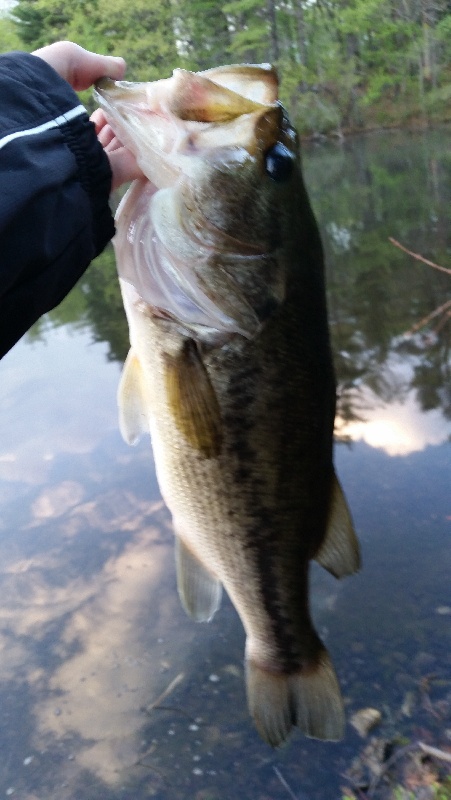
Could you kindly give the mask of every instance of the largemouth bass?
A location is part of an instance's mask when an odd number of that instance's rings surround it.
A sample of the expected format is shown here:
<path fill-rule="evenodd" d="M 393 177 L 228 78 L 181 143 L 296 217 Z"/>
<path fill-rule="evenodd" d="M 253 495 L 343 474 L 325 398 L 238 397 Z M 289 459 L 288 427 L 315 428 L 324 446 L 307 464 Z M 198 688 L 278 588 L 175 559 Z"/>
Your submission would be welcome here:
<path fill-rule="evenodd" d="M 337 741 L 343 735 L 344 713 L 339 684 L 327 650 L 314 629 L 309 612 L 309 561 L 315 559 L 338 578 L 356 571 L 359 565 L 359 550 L 349 511 L 333 467 L 333 430 L 335 410 L 335 384 L 328 330 L 321 241 L 302 178 L 297 135 L 278 99 L 277 75 L 269 66 L 240 65 L 195 73 L 177 69 L 171 78 L 152 83 L 100 82 L 96 96 L 116 134 L 134 152 L 147 179 L 133 183 L 118 210 L 115 249 L 131 344 L 119 388 L 120 427 L 126 441 L 134 444 L 142 433 L 150 432 L 160 490 L 173 518 L 179 596 L 186 611 L 197 621 L 211 620 L 219 606 L 223 585 L 239 614 L 246 633 L 246 677 L 249 711 L 262 738 L 274 747 L 284 742 L 295 724 L 309 736 Z"/>

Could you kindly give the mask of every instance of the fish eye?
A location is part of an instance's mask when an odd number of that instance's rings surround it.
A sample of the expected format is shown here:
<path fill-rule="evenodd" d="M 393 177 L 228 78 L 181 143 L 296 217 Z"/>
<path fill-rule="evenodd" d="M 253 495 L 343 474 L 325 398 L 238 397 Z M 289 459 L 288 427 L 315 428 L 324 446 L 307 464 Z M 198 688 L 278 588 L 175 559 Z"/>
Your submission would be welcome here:
<path fill-rule="evenodd" d="M 277 182 L 284 182 L 291 176 L 294 165 L 294 159 L 293 155 L 287 147 L 279 142 L 278 142 L 267 150 L 264 157 L 266 172 L 270 178 Z"/>

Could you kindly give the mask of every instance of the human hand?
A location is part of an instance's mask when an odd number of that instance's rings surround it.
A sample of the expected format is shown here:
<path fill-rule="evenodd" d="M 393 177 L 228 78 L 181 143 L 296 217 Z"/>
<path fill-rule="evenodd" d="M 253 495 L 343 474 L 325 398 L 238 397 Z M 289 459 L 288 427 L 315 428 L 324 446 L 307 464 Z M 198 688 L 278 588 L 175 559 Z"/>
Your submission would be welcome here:
<path fill-rule="evenodd" d="M 104 149 L 109 159 L 111 168 L 113 174 L 112 191 L 124 183 L 144 176 L 138 166 L 134 155 L 122 143 L 117 137 L 108 122 L 101 108 L 93 112 L 90 118 L 95 125 L 97 136 Z"/>
<path fill-rule="evenodd" d="M 61 41 L 34 51 L 33 55 L 40 57 L 56 70 L 60 76 L 68 82 L 76 92 L 87 89 L 102 77 L 109 77 L 115 80 L 123 79 L 126 67 L 124 59 L 117 57 L 100 55 L 86 50 L 73 42 Z M 142 176 L 142 172 L 138 167 L 133 155 L 117 138 L 106 120 L 102 111 L 99 109 L 90 117 L 96 128 L 96 133 L 109 159 L 112 175 L 112 191 L 124 183 Z"/>
<path fill-rule="evenodd" d="M 120 80 L 124 75 L 126 67 L 125 60 L 119 57 L 101 55 L 86 50 L 73 42 L 60 41 L 34 51 L 33 55 L 40 57 L 56 70 L 60 76 L 68 82 L 76 92 L 87 89 L 102 77 L 109 77 L 115 80 Z"/>

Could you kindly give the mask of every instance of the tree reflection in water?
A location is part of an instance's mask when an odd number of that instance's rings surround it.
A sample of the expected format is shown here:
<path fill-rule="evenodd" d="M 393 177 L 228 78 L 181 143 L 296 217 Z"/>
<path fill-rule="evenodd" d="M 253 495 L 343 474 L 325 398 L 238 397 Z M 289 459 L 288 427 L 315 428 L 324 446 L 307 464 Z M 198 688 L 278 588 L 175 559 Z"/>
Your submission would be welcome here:
<path fill-rule="evenodd" d="M 403 336 L 434 309 L 446 303 L 451 287 L 449 276 L 433 272 L 393 246 L 390 237 L 409 243 L 409 248 L 438 263 L 448 263 L 451 244 L 448 222 L 448 214 L 451 198 L 451 162 L 445 130 L 406 134 L 401 132 L 369 135 L 340 143 L 304 144 L 304 167 L 307 184 L 323 237 L 327 261 L 329 313 L 338 383 L 338 414 L 341 420 L 350 421 L 360 418 L 368 401 L 361 398 L 362 387 L 367 386 L 383 402 L 406 396 L 407 386 L 392 374 L 391 357 L 395 354 L 404 355 L 413 365 L 410 386 L 423 410 L 439 409 L 451 420 L 450 358 L 451 326 L 449 316 L 439 327 L 431 318 L 429 326 L 410 338 Z M 68 301 L 37 324 L 30 336 L 41 337 L 48 322 L 90 327 L 94 341 L 108 342 L 108 359 L 123 361 L 128 351 L 128 330 L 116 275 L 113 250 L 111 245 L 92 265 Z"/>

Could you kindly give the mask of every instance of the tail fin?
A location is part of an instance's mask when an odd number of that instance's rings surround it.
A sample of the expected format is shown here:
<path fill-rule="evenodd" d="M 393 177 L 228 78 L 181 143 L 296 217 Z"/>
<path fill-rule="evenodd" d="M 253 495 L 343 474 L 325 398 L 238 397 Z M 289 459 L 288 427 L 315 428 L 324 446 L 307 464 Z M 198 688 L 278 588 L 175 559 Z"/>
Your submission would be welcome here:
<path fill-rule="evenodd" d="M 293 725 L 298 726 L 307 736 L 325 740 L 337 741 L 342 738 L 345 724 L 343 702 L 337 678 L 327 650 L 323 648 L 316 663 L 292 674 L 269 672 L 250 659 L 246 663 L 246 679 L 249 710 L 258 731 L 262 738 L 273 747 L 279 746 L 287 739 Z"/>

